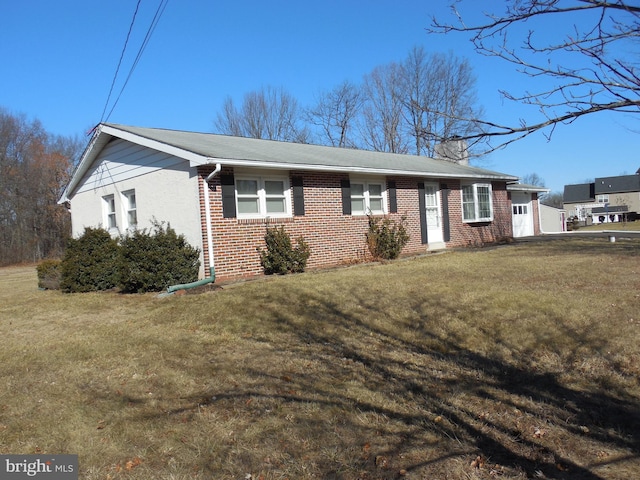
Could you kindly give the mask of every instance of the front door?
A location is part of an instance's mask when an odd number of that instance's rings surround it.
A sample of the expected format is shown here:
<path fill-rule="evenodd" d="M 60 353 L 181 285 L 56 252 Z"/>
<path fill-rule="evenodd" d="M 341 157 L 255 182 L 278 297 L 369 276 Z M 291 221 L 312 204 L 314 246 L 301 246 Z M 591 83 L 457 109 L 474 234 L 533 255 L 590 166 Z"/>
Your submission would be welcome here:
<path fill-rule="evenodd" d="M 429 244 L 439 244 L 443 243 L 442 222 L 442 217 L 439 196 L 440 198 L 439 185 L 436 183 L 425 183 L 425 204 L 426 214 L 427 236 Z"/>

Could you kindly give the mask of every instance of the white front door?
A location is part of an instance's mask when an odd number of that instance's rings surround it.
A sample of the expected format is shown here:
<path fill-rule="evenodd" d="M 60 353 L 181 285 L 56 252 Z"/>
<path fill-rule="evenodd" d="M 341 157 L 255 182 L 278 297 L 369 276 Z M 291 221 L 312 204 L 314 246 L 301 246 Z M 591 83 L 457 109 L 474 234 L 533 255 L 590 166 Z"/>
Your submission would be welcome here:
<path fill-rule="evenodd" d="M 428 244 L 439 244 L 443 243 L 442 223 L 442 219 L 439 196 L 440 197 L 439 187 L 437 183 L 425 183 L 425 202 L 426 214 L 427 234 Z"/>
<path fill-rule="evenodd" d="M 512 211 L 513 233 L 513 237 L 522 237 L 534 235 L 533 214 L 531 200 L 531 195 L 527 193 L 517 192 L 512 192 Z"/>

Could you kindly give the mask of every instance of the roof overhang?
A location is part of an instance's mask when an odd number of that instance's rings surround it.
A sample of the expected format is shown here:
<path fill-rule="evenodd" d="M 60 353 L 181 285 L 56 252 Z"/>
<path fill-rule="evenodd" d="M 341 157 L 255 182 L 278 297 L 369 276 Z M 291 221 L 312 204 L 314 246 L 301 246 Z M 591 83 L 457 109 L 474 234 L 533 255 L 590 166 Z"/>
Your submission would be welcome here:
<path fill-rule="evenodd" d="M 108 124 L 100 124 L 94 130 L 93 135 L 58 203 L 68 202 L 73 195 L 79 184 L 102 150 L 115 137 L 145 147 L 184 159 L 189 162 L 189 167 L 195 167 L 220 164 L 224 166 L 256 168 L 261 169 L 295 170 L 370 175 L 424 177 L 446 179 L 481 180 L 512 182 L 518 181 L 518 177 L 489 171 L 473 172 L 458 172 L 452 173 L 396 168 L 390 167 L 386 168 L 358 166 L 332 165 L 300 162 L 296 163 L 272 161 L 263 161 L 255 159 L 236 159 L 205 155 L 152 138 Z"/>
<path fill-rule="evenodd" d="M 511 183 L 506 186 L 508 191 L 522 192 L 541 193 L 547 193 L 551 190 L 545 187 L 542 187 L 531 185 L 516 183 Z"/>
<path fill-rule="evenodd" d="M 284 162 L 280 163 L 276 162 L 263 162 L 252 160 L 244 160 L 207 157 L 208 162 L 197 164 L 192 164 L 192 166 L 198 166 L 206 164 L 213 165 L 219 163 L 225 166 L 240 167 L 247 167 L 261 169 L 267 169 L 313 171 L 337 173 L 357 173 L 365 175 L 411 176 L 417 177 L 469 179 L 478 179 L 510 181 L 518 178 L 501 175 L 481 174 L 483 175 L 457 173 L 453 174 L 428 172 L 423 171 L 386 168 L 349 167 L 320 165 L 309 163 L 308 164 L 302 163 L 293 164 Z"/>
<path fill-rule="evenodd" d="M 154 140 L 147 138 L 113 127 L 109 125 L 101 124 L 94 129 L 93 135 L 81 158 L 81 159 L 72 176 L 71 180 L 65 189 L 58 202 L 60 204 L 68 202 L 79 183 L 104 147 L 115 137 L 146 147 L 148 147 L 189 161 L 191 166 L 197 166 L 212 163 L 212 159 L 202 155 Z"/>

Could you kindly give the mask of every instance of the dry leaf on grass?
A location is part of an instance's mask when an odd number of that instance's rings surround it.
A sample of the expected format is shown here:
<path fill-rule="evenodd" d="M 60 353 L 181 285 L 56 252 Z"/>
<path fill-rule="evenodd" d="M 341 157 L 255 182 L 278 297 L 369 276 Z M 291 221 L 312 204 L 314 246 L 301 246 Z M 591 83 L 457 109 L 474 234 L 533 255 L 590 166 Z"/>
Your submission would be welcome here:
<path fill-rule="evenodd" d="M 474 461 L 472 461 L 470 466 L 473 468 L 479 469 L 484 467 L 485 463 L 485 460 L 481 457 L 483 456 L 478 455 Z"/>

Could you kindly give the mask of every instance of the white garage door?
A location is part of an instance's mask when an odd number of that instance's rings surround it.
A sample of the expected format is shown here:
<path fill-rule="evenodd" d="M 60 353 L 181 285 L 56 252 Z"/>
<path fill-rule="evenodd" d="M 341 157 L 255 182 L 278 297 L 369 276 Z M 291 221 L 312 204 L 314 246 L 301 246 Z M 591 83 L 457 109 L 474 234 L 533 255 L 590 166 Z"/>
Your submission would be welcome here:
<path fill-rule="evenodd" d="M 512 209 L 513 233 L 514 237 L 534 236 L 533 213 L 532 208 L 531 195 L 527 193 L 516 192 L 512 192 Z"/>

